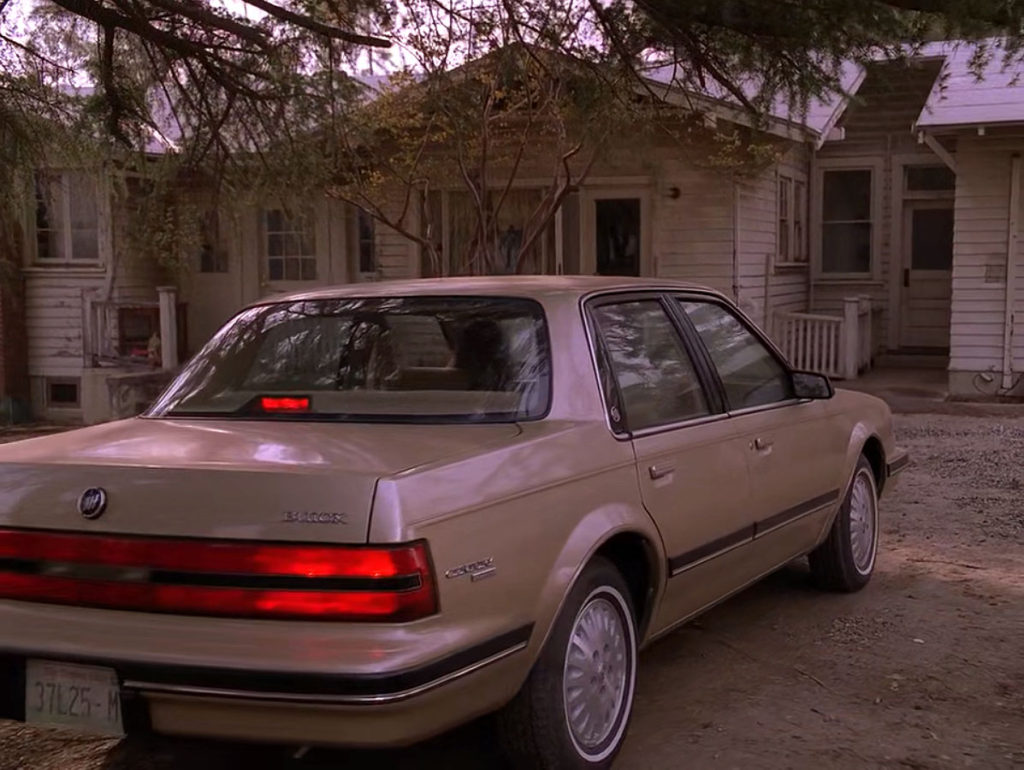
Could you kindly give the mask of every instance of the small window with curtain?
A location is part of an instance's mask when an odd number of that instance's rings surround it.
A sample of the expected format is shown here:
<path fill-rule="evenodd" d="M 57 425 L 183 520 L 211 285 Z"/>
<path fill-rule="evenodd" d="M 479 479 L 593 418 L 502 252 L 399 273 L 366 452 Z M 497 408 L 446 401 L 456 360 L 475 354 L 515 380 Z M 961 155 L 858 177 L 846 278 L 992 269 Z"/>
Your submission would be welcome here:
<path fill-rule="evenodd" d="M 823 274 L 847 275 L 868 274 L 872 273 L 873 261 L 873 173 L 871 169 L 830 169 L 823 172 L 822 205 L 821 265 Z"/>
<path fill-rule="evenodd" d="M 317 279 L 317 264 L 314 225 L 314 216 L 309 212 L 287 211 L 283 209 L 265 210 L 263 220 L 267 276 L 270 281 L 313 281 Z"/>

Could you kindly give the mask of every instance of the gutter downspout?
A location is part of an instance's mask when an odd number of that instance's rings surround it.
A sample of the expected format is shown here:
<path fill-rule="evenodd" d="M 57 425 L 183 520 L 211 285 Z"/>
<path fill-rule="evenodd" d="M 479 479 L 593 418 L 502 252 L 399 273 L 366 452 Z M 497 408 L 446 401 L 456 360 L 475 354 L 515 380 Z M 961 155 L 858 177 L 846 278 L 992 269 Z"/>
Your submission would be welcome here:
<path fill-rule="evenodd" d="M 732 273 L 732 293 L 735 303 L 740 307 L 740 249 L 741 245 L 740 230 L 740 189 L 735 174 L 732 179 L 733 191 L 733 213 Z"/>
<path fill-rule="evenodd" d="M 1014 153 L 1011 158 L 1011 174 L 1008 225 L 1008 239 L 1005 290 L 1002 391 L 1009 391 L 1013 386 L 1013 367 L 1012 346 L 1013 342 L 1016 271 L 1016 260 L 1018 249 L 1018 238 L 1021 200 L 1021 157 L 1019 153 Z"/>

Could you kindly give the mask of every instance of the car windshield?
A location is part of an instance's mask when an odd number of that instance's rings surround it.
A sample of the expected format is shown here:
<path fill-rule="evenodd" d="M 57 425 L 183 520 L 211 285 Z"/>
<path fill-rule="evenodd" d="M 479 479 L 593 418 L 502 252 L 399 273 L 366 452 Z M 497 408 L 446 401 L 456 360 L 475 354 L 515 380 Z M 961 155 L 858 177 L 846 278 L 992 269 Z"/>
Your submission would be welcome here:
<path fill-rule="evenodd" d="M 166 390 L 147 413 L 148 417 L 205 416 L 223 418 L 375 421 L 386 422 L 493 422 L 537 419 L 547 413 L 550 396 L 550 363 L 547 328 L 540 305 L 525 299 L 455 297 L 308 300 L 265 305 L 246 310 L 221 329 Z"/>

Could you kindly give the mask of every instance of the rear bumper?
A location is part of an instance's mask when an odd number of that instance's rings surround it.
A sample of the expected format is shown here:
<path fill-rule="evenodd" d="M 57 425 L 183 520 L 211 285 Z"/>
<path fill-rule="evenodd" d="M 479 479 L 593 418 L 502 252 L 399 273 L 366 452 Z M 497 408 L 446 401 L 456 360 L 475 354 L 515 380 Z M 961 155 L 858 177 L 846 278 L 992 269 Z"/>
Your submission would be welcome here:
<path fill-rule="evenodd" d="M 25 663 L 30 657 L 108 667 L 116 671 L 121 687 L 124 722 L 127 733 L 153 731 L 165 734 L 285 744 L 369 747 L 401 745 L 417 742 L 498 708 L 514 696 L 528 667 L 526 651 L 533 626 L 523 626 L 410 669 L 387 670 L 384 664 L 374 673 L 339 673 L 335 671 L 279 671 L 143 661 L 18 649 L 0 650 L 0 718 L 24 720 Z"/>

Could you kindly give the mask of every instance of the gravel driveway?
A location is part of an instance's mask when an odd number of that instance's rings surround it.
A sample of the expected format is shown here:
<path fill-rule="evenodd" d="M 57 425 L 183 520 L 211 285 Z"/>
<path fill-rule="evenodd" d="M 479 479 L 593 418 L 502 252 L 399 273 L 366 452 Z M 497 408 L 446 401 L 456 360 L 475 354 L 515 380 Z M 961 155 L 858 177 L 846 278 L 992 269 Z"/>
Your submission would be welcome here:
<path fill-rule="evenodd" d="M 899 441 L 911 450 L 914 462 L 890 497 L 883 501 L 884 539 L 875 579 L 863 592 L 850 596 L 825 595 L 808 588 L 806 567 L 793 565 L 651 647 L 643 656 L 635 717 L 618 769 L 635 770 L 688 767 L 759 768 L 1011 768 L 1024 764 L 1024 419 L 916 414 L 896 417 Z M 112 748 L 109 743 L 0 723 L 0 767 L 6 770 L 156 768 L 282 767 L 281 760 L 237 747 L 196 745 L 141 754 Z M 452 770 L 496 767 L 483 726 L 475 725 L 409 751 L 371 753 L 313 752 L 302 761 L 285 763 L 296 770 L 442 768 Z"/>

